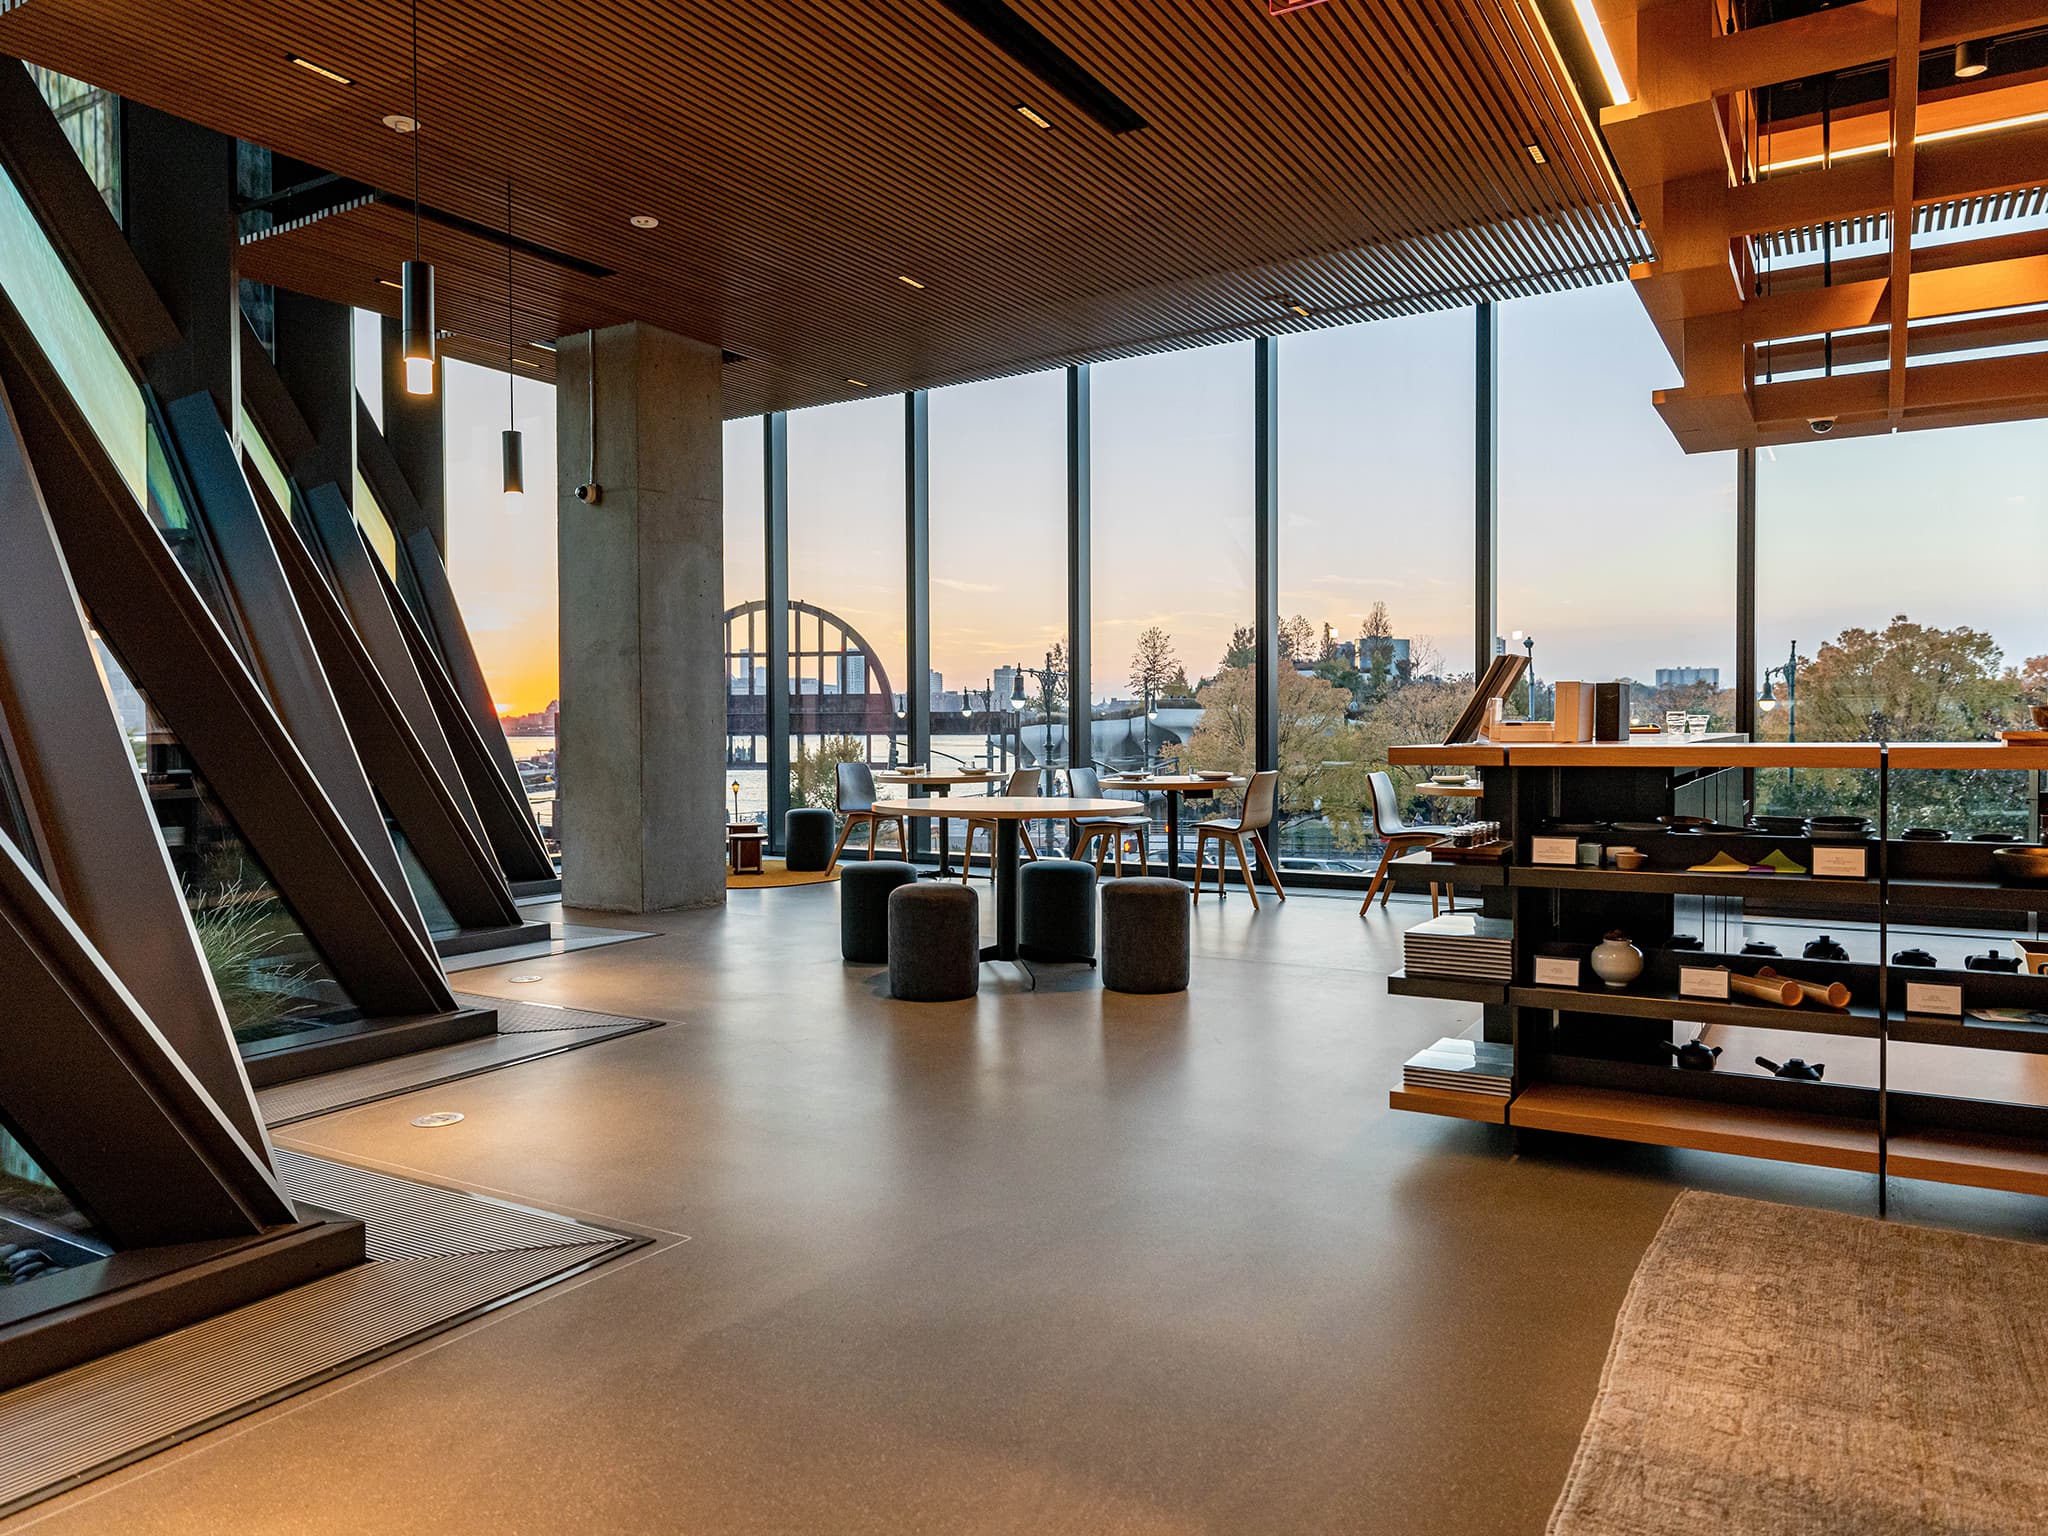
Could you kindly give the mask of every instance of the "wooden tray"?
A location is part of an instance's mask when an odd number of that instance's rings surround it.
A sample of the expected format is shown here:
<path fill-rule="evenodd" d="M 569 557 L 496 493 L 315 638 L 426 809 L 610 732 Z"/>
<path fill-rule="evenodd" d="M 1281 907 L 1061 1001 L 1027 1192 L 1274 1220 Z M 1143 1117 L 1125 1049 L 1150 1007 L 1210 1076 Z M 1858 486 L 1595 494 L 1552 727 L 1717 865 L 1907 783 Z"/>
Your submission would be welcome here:
<path fill-rule="evenodd" d="M 2035 745 L 2048 743 L 2048 731 L 2028 730 L 2002 730 L 1998 734 L 2001 741 L 2011 744 L 2020 744 Z"/>

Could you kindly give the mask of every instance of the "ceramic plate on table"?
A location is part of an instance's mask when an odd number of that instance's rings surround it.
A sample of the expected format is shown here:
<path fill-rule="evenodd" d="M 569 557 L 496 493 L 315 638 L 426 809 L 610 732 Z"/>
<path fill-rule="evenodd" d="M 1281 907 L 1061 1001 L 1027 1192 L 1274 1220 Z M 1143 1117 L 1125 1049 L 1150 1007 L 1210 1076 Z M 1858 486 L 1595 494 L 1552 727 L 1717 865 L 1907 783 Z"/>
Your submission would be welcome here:
<path fill-rule="evenodd" d="M 1711 824 L 1709 818 L 1691 815 L 1674 815 L 1657 817 L 1660 824 L 1668 830 L 1680 831 L 1695 830 Z"/>
<path fill-rule="evenodd" d="M 1613 828 L 1616 832 L 1632 836 L 1647 836 L 1661 834 L 1669 830 L 1661 821 L 1618 821 L 1613 824 Z"/>
<path fill-rule="evenodd" d="M 1923 827 L 1907 828 L 1902 835 L 1902 841 L 1943 842 L 1951 840 L 1952 834 L 1945 829 Z"/>
<path fill-rule="evenodd" d="M 1233 776 L 1227 771 L 1197 771 L 1194 776 L 1199 779 L 1210 782 L 1224 782 Z"/>

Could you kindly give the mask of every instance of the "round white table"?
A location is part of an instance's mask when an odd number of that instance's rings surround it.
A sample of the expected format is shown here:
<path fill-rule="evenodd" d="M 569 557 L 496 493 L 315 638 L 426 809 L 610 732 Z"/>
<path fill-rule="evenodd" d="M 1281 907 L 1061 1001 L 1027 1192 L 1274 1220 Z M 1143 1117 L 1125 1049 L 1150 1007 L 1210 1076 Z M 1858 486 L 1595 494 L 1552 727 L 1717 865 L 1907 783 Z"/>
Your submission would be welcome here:
<path fill-rule="evenodd" d="M 961 770 L 955 771 L 908 769 L 892 769 L 873 773 L 875 784 L 903 788 L 928 788 L 939 798 L 946 798 L 953 786 L 964 785 L 1006 783 L 1009 776 L 1006 772 L 985 770 Z M 927 878 L 948 878 L 953 873 L 950 868 L 950 817 L 937 818 L 940 861 L 939 869 Z"/>

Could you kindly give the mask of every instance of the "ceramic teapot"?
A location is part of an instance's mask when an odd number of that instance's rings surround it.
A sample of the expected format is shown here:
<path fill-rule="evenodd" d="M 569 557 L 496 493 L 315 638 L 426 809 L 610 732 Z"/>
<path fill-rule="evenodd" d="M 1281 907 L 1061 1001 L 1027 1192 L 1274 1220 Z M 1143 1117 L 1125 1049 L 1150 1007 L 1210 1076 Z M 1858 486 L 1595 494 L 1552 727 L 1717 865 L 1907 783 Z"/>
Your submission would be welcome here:
<path fill-rule="evenodd" d="M 1822 1079 L 1825 1068 L 1823 1063 L 1809 1064 L 1799 1057 L 1790 1057 L 1781 1065 L 1761 1056 L 1756 1056 L 1756 1064 L 1769 1070 L 1778 1078 L 1801 1081 L 1818 1081 Z"/>
<path fill-rule="evenodd" d="M 1847 962 L 1849 955 L 1845 948 L 1825 933 L 1816 939 L 1807 943 L 1803 948 L 1802 955 L 1804 959 Z"/>
<path fill-rule="evenodd" d="M 1934 955 L 1923 948 L 1916 947 L 1902 950 L 1893 954 L 1890 962 L 1893 966 L 1908 967 L 1935 968 L 1938 963 Z"/>
<path fill-rule="evenodd" d="M 2020 968 L 2020 958 L 2016 955 L 2005 955 L 1993 948 L 1981 955 L 1973 954 L 1966 957 L 1964 964 L 1967 970 L 1989 972 L 2017 972 Z"/>
<path fill-rule="evenodd" d="M 1713 1070 L 1722 1048 L 1718 1046 L 1709 1046 L 1701 1039 L 1696 1037 L 1682 1045 L 1666 1043 L 1676 1058 L 1678 1067 L 1685 1070 Z"/>
<path fill-rule="evenodd" d="M 1779 956 L 1781 952 L 1776 944 L 1760 941 L 1750 941 L 1744 945 L 1741 954 L 1748 956 Z"/>

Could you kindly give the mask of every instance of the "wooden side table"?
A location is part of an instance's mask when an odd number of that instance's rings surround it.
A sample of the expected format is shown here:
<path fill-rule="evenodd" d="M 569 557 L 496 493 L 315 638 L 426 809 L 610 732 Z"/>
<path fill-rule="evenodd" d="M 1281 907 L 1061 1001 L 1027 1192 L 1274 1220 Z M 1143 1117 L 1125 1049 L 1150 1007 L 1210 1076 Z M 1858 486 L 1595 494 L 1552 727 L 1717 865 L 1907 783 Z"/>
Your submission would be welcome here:
<path fill-rule="evenodd" d="M 763 872 L 763 852 L 766 840 L 766 830 L 752 823 L 729 823 L 727 830 L 729 867 L 734 874 L 758 874 Z"/>

